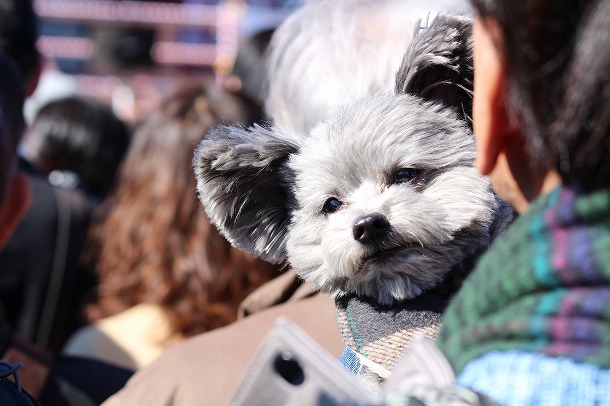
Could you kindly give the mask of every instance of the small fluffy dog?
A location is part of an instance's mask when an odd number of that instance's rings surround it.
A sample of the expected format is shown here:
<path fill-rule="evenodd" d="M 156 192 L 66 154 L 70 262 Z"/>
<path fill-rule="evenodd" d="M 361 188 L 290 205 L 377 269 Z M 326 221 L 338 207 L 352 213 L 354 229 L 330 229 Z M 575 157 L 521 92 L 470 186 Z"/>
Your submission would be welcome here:
<path fill-rule="evenodd" d="M 194 162 L 200 198 L 210 218 L 232 244 L 272 262 L 288 261 L 303 279 L 323 291 L 336 295 L 350 293 L 370 297 L 384 305 L 415 297 L 441 283 L 449 273 L 462 277 L 469 271 L 473 261 L 505 227 L 512 218 L 513 211 L 495 195 L 486 179 L 473 168 L 475 144 L 470 125 L 472 78 L 472 19 L 454 16 L 437 16 L 427 28 L 418 28 L 397 75 L 395 91 L 367 97 L 342 109 L 332 118 L 319 124 L 306 136 L 277 127 L 268 129 L 256 126 L 246 130 L 236 127 L 217 127 L 206 136 L 195 155 Z"/>

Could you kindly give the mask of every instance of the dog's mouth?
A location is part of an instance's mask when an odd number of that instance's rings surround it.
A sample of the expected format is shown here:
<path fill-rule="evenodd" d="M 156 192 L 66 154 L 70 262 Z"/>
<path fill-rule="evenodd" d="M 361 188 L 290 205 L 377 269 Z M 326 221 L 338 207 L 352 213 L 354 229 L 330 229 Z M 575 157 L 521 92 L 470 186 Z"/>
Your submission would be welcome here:
<path fill-rule="evenodd" d="M 401 246 L 402 247 L 397 247 L 385 249 L 380 249 L 376 251 L 372 254 L 368 256 L 363 258 L 363 264 L 370 263 L 378 263 L 383 262 L 393 257 L 399 253 L 404 254 L 406 248 Z"/>

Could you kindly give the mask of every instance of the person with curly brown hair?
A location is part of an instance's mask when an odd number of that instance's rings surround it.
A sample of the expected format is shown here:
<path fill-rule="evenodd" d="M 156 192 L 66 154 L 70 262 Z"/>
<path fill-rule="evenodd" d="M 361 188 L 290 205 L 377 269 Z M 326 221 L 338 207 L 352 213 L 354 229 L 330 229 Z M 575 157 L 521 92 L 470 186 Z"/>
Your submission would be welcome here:
<path fill-rule="evenodd" d="M 135 128 L 132 142 L 119 173 L 116 187 L 102 204 L 91 229 L 85 256 L 99 278 L 93 301 L 85 307 L 86 318 L 94 324 L 77 333 L 63 349 L 66 354 L 89 356 L 129 368 L 137 369 L 149 364 L 169 343 L 226 325 L 237 318 L 239 304 L 252 290 L 280 273 L 280 269 L 232 247 L 210 222 L 196 196 L 194 175 L 191 166 L 193 150 L 210 126 L 233 123 L 250 124 L 260 117 L 260 111 L 240 96 L 209 83 L 185 87 L 164 101 Z"/>

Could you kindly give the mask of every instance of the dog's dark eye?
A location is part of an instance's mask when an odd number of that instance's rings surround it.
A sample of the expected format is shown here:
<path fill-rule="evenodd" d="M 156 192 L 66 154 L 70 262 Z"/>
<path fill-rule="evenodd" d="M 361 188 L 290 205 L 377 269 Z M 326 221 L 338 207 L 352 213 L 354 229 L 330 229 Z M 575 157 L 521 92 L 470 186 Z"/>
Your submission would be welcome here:
<path fill-rule="evenodd" d="M 418 169 L 412 168 L 401 168 L 396 172 L 394 176 L 393 183 L 408 183 L 410 182 L 418 176 L 420 172 Z"/>
<path fill-rule="evenodd" d="M 327 199 L 322 208 L 322 212 L 326 214 L 334 213 L 336 211 L 341 207 L 342 203 L 341 201 L 334 197 L 330 197 L 332 198 Z"/>

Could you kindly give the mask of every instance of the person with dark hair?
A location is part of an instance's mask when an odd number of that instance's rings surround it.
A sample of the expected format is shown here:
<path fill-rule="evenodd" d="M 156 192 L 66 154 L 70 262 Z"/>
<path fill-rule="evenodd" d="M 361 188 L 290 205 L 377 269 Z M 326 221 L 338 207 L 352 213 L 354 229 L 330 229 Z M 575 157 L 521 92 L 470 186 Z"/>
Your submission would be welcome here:
<path fill-rule="evenodd" d="M 275 29 L 276 28 L 272 27 L 257 32 L 242 39 L 238 47 L 233 69 L 230 76 L 231 80 L 228 81 L 229 87 L 239 89 L 245 94 L 263 106 L 267 97 L 269 82 L 267 75 L 268 47 Z"/>
<path fill-rule="evenodd" d="M 113 111 L 111 107 L 96 99 L 80 96 L 68 96 L 48 103 L 39 110 L 23 141 L 22 155 L 38 171 L 49 176 L 50 183 L 66 187 L 76 187 L 98 200 L 104 197 L 112 185 L 117 171 L 129 144 L 130 136 L 128 127 Z"/>
<path fill-rule="evenodd" d="M 10 238 L 0 252 L 0 262 L 2 269 L 0 276 L 0 305 L 3 310 L 3 318 L 26 338 L 46 348 L 57 350 L 60 344 L 79 323 L 73 310 L 79 300 L 80 293 L 76 294 L 89 279 L 81 279 L 82 274 L 76 272 L 76 264 L 91 208 L 83 196 L 52 187 L 46 180 L 23 170 L 23 161 L 18 161 L 18 168 L 25 176 L 31 195 L 30 201 Z M 31 0 L 2 0 L 0 4 L 0 48 L 15 61 L 20 77 L 18 81 L 24 98 L 30 96 L 36 88 L 41 71 L 42 59 L 36 47 L 38 36 L 38 19 Z"/>
<path fill-rule="evenodd" d="M 0 266 L 4 289 L 0 293 L 3 316 L 0 320 L 0 365 L 0 401 L 4 404 L 36 404 L 34 397 L 46 405 L 75 405 L 98 404 L 123 385 L 131 375 L 130 371 L 83 358 L 55 356 L 17 331 L 8 316 L 14 299 L 18 305 L 32 301 L 38 303 L 36 284 L 28 285 L 30 274 L 10 273 L 11 260 L 17 265 L 21 261 L 43 264 L 44 258 L 41 252 L 31 251 L 28 256 L 8 257 L 0 255 Z M 22 227 L 24 220 L 38 196 L 37 191 L 53 188 L 48 184 L 39 183 L 18 170 L 16 151 L 24 130 L 23 99 L 35 89 L 39 73 L 39 56 L 35 49 L 37 21 L 30 0 L 1 0 L 0 5 L 0 122 L 0 208 L 0 248 L 6 245 Z M 33 232 L 25 235 L 31 240 L 43 239 L 39 229 L 34 228 Z M 33 288 L 28 291 L 33 294 L 23 301 L 21 286 Z M 16 371 L 19 381 L 12 381 L 7 377 Z M 9 280 L 18 280 L 19 288 L 15 287 Z"/>
<path fill-rule="evenodd" d="M 67 337 L 80 323 L 76 310 L 83 291 L 94 281 L 78 269 L 78 258 L 93 205 L 82 193 L 52 186 L 46 179 L 31 171 L 25 160 L 18 160 L 18 168 L 26 177 L 31 193 L 30 202 L 10 238 L 0 252 L 0 262 L 2 269 L 0 276 L 0 305 L 3 310 L 3 317 L 9 325 L 29 340 L 51 351 L 58 351 Z M 19 83 L 24 98 L 30 97 L 36 88 L 41 71 L 42 59 L 36 47 L 38 36 L 38 19 L 31 0 L 2 0 L 0 4 L 0 48 L 15 61 L 20 75 Z"/>
<path fill-rule="evenodd" d="M 194 175 L 191 164 L 194 148 L 212 126 L 223 124 L 249 125 L 260 116 L 260 109 L 246 100 L 211 83 L 184 87 L 165 100 L 136 126 L 133 141 L 120 171 L 116 187 L 103 203 L 91 229 L 86 255 L 98 278 L 95 300 L 86 307 L 87 319 L 95 324 L 77 333 L 64 348 L 63 353 L 92 357 L 133 369 L 141 368 L 151 362 L 169 343 L 226 325 L 236 319 L 239 304 L 253 289 L 281 273 L 280 268 L 232 247 L 210 222 L 197 198 Z"/>
<path fill-rule="evenodd" d="M 0 49 L 0 217 L 0 247 L 2 247 L 13 231 L 14 227 L 24 212 L 31 197 L 26 177 L 16 172 L 16 154 L 17 146 L 25 124 L 22 112 L 23 100 L 23 93 L 21 76 L 14 61 Z M 35 405 L 39 403 L 21 384 L 19 377 L 20 370 L 23 364 L 19 362 L 13 363 L 2 359 L 0 363 L 0 402 L 4 405 Z M 3 348 L 0 357 L 6 356 L 6 348 L 12 332 L 3 320 L 0 320 L 0 344 Z M 7 378 L 13 376 L 12 381 Z"/>
<path fill-rule="evenodd" d="M 456 376 L 457 387 L 444 387 L 438 392 L 419 386 L 419 403 L 439 404 L 442 395 L 462 393 L 463 404 L 542 405 L 610 405 L 610 346 L 608 340 L 610 328 L 610 144 L 610 23 L 610 0 L 526 0 L 515 2 L 499 0 L 472 0 L 478 14 L 474 29 L 474 81 L 473 126 L 477 144 L 477 167 L 482 174 L 490 177 L 493 186 L 521 215 L 481 258 L 445 312 L 445 320 L 437 344 L 448 362 L 443 369 L 440 352 L 435 358 L 435 376 Z M 473 396 L 455 388 L 473 390 L 485 398 Z"/>
<path fill-rule="evenodd" d="M 481 260 L 448 309 L 439 343 L 458 375 L 458 382 L 481 392 L 506 405 L 541 404 L 608 404 L 610 382 L 610 348 L 608 344 L 610 287 L 610 67 L 608 41 L 610 34 L 610 0 L 558 0 L 509 2 L 498 0 L 473 0 L 478 16 L 474 31 L 475 92 L 474 97 L 474 130 L 478 147 L 477 165 L 481 173 L 490 176 L 494 188 L 522 214 Z"/>
<path fill-rule="evenodd" d="M 48 349 L 57 352 L 71 333 L 83 323 L 77 310 L 83 299 L 84 292 L 94 284 L 94 276 L 79 266 L 79 258 L 92 211 L 108 190 L 129 143 L 129 131 L 127 125 L 115 115 L 110 107 L 97 100 L 78 96 L 72 96 L 51 102 L 40 110 L 32 126 L 27 130 L 22 145 L 23 154 L 18 163 L 20 171 L 28 175 L 33 197 L 26 213 L 12 237 L 0 252 L 0 259 L 4 271 L 0 277 L 0 302 L 4 306 L 6 319 L 27 338 Z M 31 238 L 35 233 L 40 238 Z"/>

